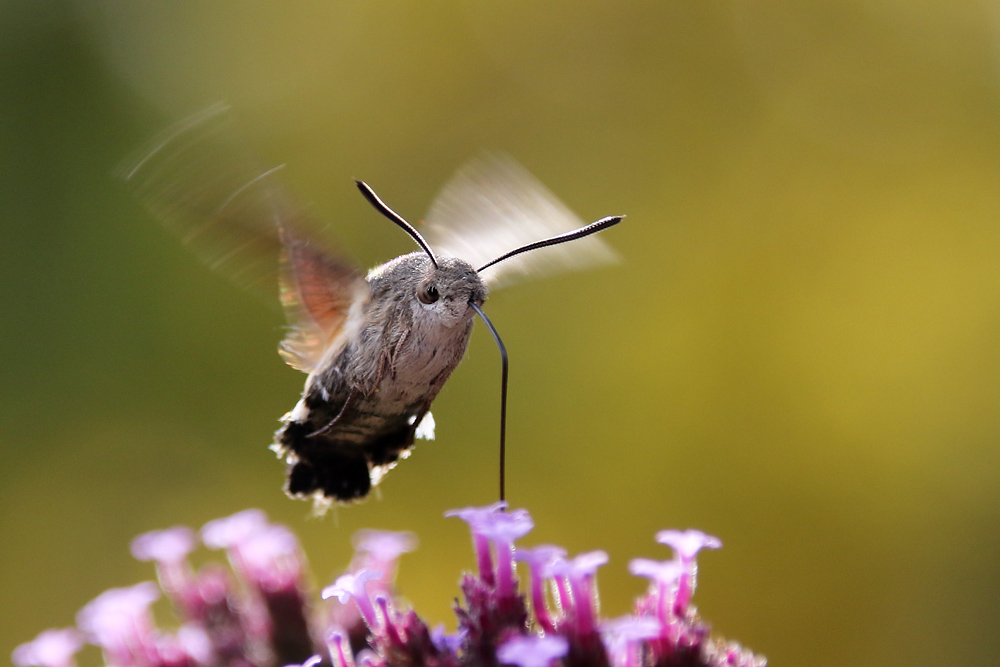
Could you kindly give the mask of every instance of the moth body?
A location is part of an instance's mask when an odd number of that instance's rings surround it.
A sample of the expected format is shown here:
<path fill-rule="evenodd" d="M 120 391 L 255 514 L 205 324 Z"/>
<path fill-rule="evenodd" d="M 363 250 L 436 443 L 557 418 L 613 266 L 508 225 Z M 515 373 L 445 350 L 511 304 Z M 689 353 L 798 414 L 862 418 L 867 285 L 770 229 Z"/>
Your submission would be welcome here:
<path fill-rule="evenodd" d="M 275 448 L 288 464 L 286 490 L 291 496 L 348 501 L 367 496 L 371 486 L 412 448 L 416 429 L 427 414 L 433 400 L 463 356 L 472 330 L 472 302 L 481 306 L 487 295 L 487 288 L 471 265 L 459 259 L 441 258 L 437 268 L 423 252 L 402 256 L 370 271 L 367 280 L 368 292 L 354 322 L 346 322 L 347 337 L 335 343 L 336 348 L 324 355 L 323 363 L 307 377 L 302 399 L 284 419 L 284 426 L 276 433 Z"/>

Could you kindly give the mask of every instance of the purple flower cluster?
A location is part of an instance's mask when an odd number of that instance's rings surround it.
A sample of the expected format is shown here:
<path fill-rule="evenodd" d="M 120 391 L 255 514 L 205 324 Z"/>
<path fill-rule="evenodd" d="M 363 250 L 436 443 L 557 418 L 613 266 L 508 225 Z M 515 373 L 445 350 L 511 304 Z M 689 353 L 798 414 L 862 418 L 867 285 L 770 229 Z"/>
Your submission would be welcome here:
<path fill-rule="evenodd" d="M 13 652 L 16 667 L 75 667 L 74 657 L 86 641 L 101 648 L 106 664 L 118 667 L 426 667 L 724 667 L 761 667 L 767 662 L 736 644 L 710 638 L 709 629 L 690 604 L 696 581 L 696 555 L 700 549 L 721 547 L 719 540 L 698 531 L 661 531 L 656 539 L 675 550 L 672 561 L 632 560 L 629 571 L 650 581 L 648 592 L 637 600 L 633 615 L 605 621 L 599 618 L 595 571 L 609 560 L 602 550 L 571 557 L 555 546 L 515 547 L 515 543 L 534 528 L 530 514 L 498 504 L 447 512 L 469 523 L 479 572 L 462 576 L 463 604 L 456 604 L 458 631 L 453 634 L 430 628 L 395 595 L 393 585 L 398 557 L 416 546 L 416 538 L 408 533 L 361 531 L 354 538 L 355 556 L 347 572 L 321 592 L 325 602 L 314 607 L 308 603 L 305 560 L 296 537 L 286 527 L 270 523 L 261 511 L 249 510 L 208 523 L 199 533 L 202 545 L 227 552 L 230 568 L 211 563 L 196 571 L 187 559 L 199 541 L 195 532 L 183 526 L 145 534 L 132 541 L 132 552 L 136 559 L 155 562 L 159 581 L 106 591 L 79 611 L 76 628 L 46 631 Z M 181 623 L 172 633 L 157 629 L 150 607 L 163 594 L 170 600 Z M 524 563 L 531 577 L 527 597 L 519 591 L 516 562 Z"/>

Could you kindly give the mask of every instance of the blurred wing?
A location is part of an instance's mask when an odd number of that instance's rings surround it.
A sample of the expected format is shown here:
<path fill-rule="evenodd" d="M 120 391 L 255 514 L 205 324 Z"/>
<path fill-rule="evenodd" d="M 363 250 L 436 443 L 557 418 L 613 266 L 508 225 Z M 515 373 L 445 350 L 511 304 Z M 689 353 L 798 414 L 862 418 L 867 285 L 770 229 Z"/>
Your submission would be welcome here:
<path fill-rule="evenodd" d="M 177 124 L 158 137 L 121 170 L 124 178 L 150 210 L 211 268 L 225 275 L 242 287 L 274 293 L 277 286 L 291 328 L 281 348 L 281 354 L 291 366 L 310 373 L 343 331 L 352 304 L 367 297 L 367 286 L 360 271 L 351 263 L 337 257 L 312 238 L 310 232 L 318 228 L 301 206 L 295 205 L 275 177 L 279 168 L 260 169 L 237 137 L 227 106 L 215 105 Z"/>
<path fill-rule="evenodd" d="M 463 259 L 477 268 L 509 251 L 526 244 L 577 229 L 585 224 L 543 185 L 512 158 L 506 155 L 487 154 L 464 165 L 444 187 L 433 203 L 426 219 L 425 237 L 437 253 Z M 482 278 L 492 290 L 529 277 L 538 277 L 568 270 L 576 270 L 618 261 L 617 253 L 595 235 L 574 242 L 524 253 L 484 270 Z"/>
<path fill-rule="evenodd" d="M 329 351 L 342 345 L 348 333 L 351 316 L 358 318 L 370 295 L 368 284 L 352 265 L 335 258 L 306 238 L 298 237 L 286 227 L 282 232 L 284 244 L 279 279 L 281 301 L 291 328 L 280 346 L 279 353 L 288 364 L 307 373 L 314 371 Z"/>

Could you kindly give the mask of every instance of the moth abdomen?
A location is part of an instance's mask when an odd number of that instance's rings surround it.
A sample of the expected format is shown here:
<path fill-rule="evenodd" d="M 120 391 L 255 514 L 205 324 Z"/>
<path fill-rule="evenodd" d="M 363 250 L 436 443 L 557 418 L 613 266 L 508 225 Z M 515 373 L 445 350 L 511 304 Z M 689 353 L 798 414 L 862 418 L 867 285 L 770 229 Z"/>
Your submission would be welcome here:
<path fill-rule="evenodd" d="M 372 401 L 353 394 L 345 400 L 324 402 L 319 397 L 319 392 L 311 393 L 303 400 L 276 435 L 276 444 L 288 462 L 286 492 L 295 497 L 321 496 L 342 502 L 363 499 L 383 473 L 404 455 L 413 445 L 416 425 L 427 409 L 387 415 L 371 411 Z"/>
<path fill-rule="evenodd" d="M 371 481 L 368 463 L 364 456 L 349 455 L 336 451 L 313 452 L 304 458 L 289 459 L 285 491 L 292 497 L 310 497 L 319 492 L 325 497 L 345 502 L 366 497 L 371 489 Z"/>

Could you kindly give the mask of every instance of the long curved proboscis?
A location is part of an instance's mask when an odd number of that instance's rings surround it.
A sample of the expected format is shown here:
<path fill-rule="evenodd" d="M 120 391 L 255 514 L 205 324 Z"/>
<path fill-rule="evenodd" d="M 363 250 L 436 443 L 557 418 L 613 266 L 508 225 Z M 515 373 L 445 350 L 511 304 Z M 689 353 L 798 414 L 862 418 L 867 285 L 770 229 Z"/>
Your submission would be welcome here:
<path fill-rule="evenodd" d="M 556 245 L 583 238 L 618 224 L 625 216 L 608 216 L 578 229 L 519 247 L 491 261 L 479 268 L 476 272 L 480 272 L 500 262 L 520 254 L 541 248 Z"/>
<path fill-rule="evenodd" d="M 508 374 L 508 357 L 506 349 L 497 331 L 479 305 L 474 302 L 468 304 L 484 322 L 492 335 L 499 349 L 502 364 L 501 379 L 500 439 L 499 460 L 499 501 L 505 501 L 505 449 L 506 417 Z"/>
<path fill-rule="evenodd" d="M 416 229 L 401 216 L 394 211 L 382 201 L 372 189 L 372 188 L 362 181 L 356 179 L 356 184 L 363 195 L 374 208 L 409 234 L 427 254 L 436 269 L 438 264 L 434 255 L 429 245 Z"/>

